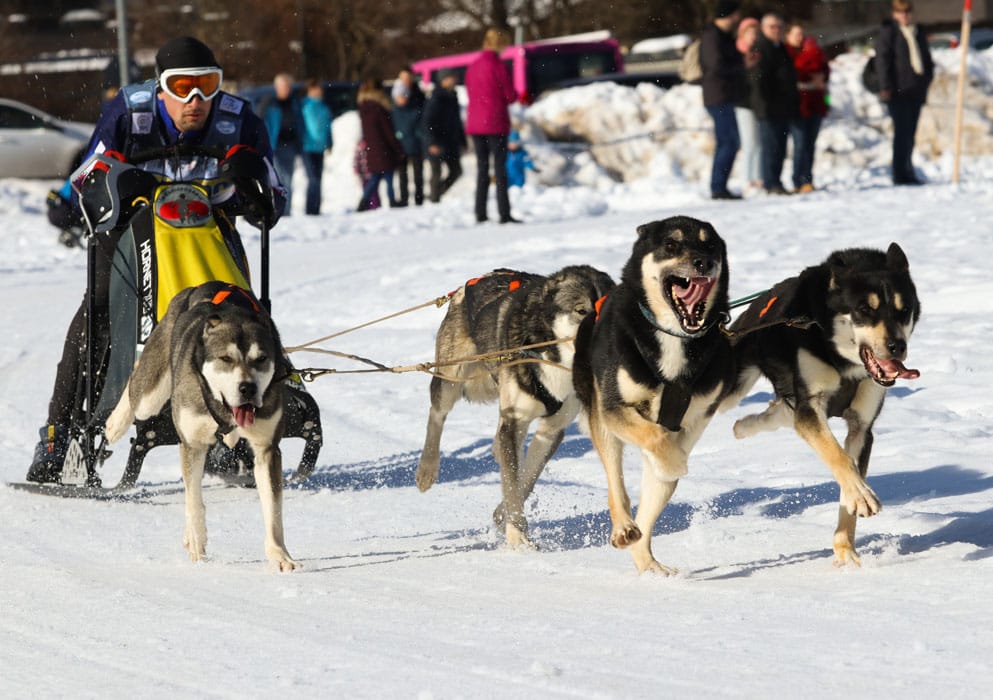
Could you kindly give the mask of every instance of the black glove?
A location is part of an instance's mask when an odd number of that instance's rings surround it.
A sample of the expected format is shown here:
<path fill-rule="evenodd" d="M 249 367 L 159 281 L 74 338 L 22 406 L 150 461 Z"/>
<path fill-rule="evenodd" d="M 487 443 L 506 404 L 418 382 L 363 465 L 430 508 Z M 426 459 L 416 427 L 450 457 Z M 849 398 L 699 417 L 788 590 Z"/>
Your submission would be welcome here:
<path fill-rule="evenodd" d="M 229 150 L 220 165 L 220 173 L 231 180 L 235 187 L 243 207 L 243 213 L 251 225 L 261 228 L 262 223 L 271 227 L 276 220 L 272 193 L 268 185 L 269 171 L 264 159 L 259 153 L 250 147 L 239 144 Z"/>

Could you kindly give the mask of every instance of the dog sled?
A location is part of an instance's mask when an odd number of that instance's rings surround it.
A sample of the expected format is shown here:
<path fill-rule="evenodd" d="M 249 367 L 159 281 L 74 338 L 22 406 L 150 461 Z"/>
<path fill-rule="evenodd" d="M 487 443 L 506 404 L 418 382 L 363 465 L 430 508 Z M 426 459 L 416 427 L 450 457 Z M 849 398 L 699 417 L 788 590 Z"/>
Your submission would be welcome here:
<path fill-rule="evenodd" d="M 158 446 L 179 444 L 168 403 L 154 418 L 135 422 L 136 434 L 132 439 L 124 471 L 115 487 L 104 488 L 99 472 L 110 455 L 103 434 L 104 424 L 125 391 L 130 374 L 146 339 L 165 312 L 172 297 L 185 288 L 216 280 L 251 289 L 247 260 L 236 235 L 225 239 L 219 221 L 226 215 L 211 204 L 214 197 L 235 185 L 221 174 L 218 165 L 225 156 L 223 149 L 183 145 L 155 149 L 139 154 L 126 163 L 106 155 L 95 155 L 72 176 L 87 225 L 87 319 L 83 356 L 70 419 L 68 447 L 59 486 L 42 485 L 36 490 L 65 496 L 94 495 L 134 488 L 149 450 Z M 304 479 L 313 472 L 323 440 L 319 409 L 295 372 L 284 380 L 284 438 L 302 438 L 305 444 L 294 479 Z M 252 449 L 242 440 L 231 450 L 219 440 L 208 456 L 206 471 L 242 484 L 251 480 Z M 95 297 L 97 255 L 111 256 L 107 311 L 110 331 L 104 339 L 96 332 L 94 320 L 98 312 Z M 269 311 L 269 230 L 264 221 L 260 226 L 259 302 Z M 160 159 L 174 178 L 152 173 L 135 166 Z M 180 165 L 201 159 L 196 179 L 180 179 Z"/>

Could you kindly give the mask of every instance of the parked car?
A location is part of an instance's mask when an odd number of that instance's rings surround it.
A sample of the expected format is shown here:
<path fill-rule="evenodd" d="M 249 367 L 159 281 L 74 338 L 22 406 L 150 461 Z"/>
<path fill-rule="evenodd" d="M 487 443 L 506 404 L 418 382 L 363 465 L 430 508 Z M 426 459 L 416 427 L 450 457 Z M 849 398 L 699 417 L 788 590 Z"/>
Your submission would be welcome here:
<path fill-rule="evenodd" d="M 672 36 L 656 37 L 642 40 L 634 44 L 625 58 L 625 67 L 627 72 L 665 73 L 678 73 L 684 51 L 692 42 L 692 38 L 687 34 L 677 34 Z"/>
<path fill-rule="evenodd" d="M 0 177 L 47 178 L 66 178 L 79 164 L 94 128 L 93 124 L 65 121 L 23 103 L 10 99 L 0 98 Z"/>
<path fill-rule="evenodd" d="M 931 49 L 951 48 L 954 49 L 959 47 L 960 43 L 960 32 L 956 31 L 950 31 L 948 32 L 939 32 L 928 35 L 928 42 Z M 969 41 L 970 49 L 978 51 L 983 51 L 993 46 L 993 28 L 980 28 L 971 28 Z"/>
<path fill-rule="evenodd" d="M 323 99 L 331 110 L 333 117 L 337 117 L 345 112 L 356 109 L 359 83 L 354 81 L 328 81 L 323 84 Z M 253 111 L 260 115 L 265 104 L 275 96 L 275 91 L 273 85 L 269 84 L 238 90 L 237 94 L 251 102 Z M 301 95 L 305 92 L 305 83 L 296 81 L 293 86 L 294 93 Z"/>

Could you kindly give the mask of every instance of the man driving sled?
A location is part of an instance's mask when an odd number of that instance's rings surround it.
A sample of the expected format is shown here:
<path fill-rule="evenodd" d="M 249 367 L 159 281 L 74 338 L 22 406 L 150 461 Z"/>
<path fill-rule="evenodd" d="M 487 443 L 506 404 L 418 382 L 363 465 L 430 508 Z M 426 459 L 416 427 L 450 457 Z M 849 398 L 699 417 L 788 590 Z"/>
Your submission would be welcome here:
<path fill-rule="evenodd" d="M 221 90 L 223 73 L 211 49 L 193 37 L 180 37 L 165 44 L 156 55 L 156 79 L 123 88 L 102 113 L 90 141 L 85 162 L 98 153 L 127 161 L 151 150 L 185 144 L 216 149 L 228 155 L 221 160 L 199 156 L 150 160 L 141 164 L 142 170 L 176 179 L 195 180 L 225 175 L 236 185 L 211 192 L 211 205 L 221 213 L 217 218 L 227 248 L 247 279 L 247 265 L 239 235 L 231 222 L 240 213 L 254 226 L 273 225 L 284 208 L 285 190 L 271 165 L 272 151 L 264 125 L 244 100 Z M 113 253 L 126 225 L 94 235 L 97 248 L 93 290 L 88 290 L 69 327 L 49 407 L 47 423 L 42 429 L 26 479 L 39 483 L 59 481 L 69 440 L 69 425 L 77 405 L 78 386 L 85 367 L 87 295 L 92 294 L 95 310 L 93 321 L 94 342 L 104 343 L 109 333 L 108 301 Z M 83 198 L 85 204 L 87 183 L 83 183 Z"/>

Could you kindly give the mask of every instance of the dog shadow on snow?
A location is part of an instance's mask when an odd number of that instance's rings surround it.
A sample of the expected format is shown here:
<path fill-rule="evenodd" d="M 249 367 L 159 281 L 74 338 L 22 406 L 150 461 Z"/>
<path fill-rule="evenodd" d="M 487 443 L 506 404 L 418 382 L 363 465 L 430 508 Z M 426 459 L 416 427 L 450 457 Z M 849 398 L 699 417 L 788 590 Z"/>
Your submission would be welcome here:
<path fill-rule="evenodd" d="M 701 505 L 686 504 L 676 499 L 668 505 L 652 532 L 655 537 L 687 530 L 697 516 L 713 519 L 733 518 L 754 507 L 763 518 L 785 519 L 800 515 L 810 508 L 838 502 L 838 485 L 832 480 L 806 486 L 737 488 L 724 493 Z M 869 483 L 887 508 L 993 490 L 993 477 L 951 463 L 919 470 L 869 476 Z M 554 519 L 541 517 L 544 491 L 568 484 L 560 478 L 551 483 L 545 473 L 528 503 L 527 514 L 533 539 L 544 551 L 568 551 L 609 545 L 611 525 L 607 508 Z M 303 483 L 288 485 L 288 489 L 310 491 L 351 491 L 385 488 L 408 488 L 413 486 L 420 450 L 367 461 L 320 468 Z M 951 521 L 928 534 L 898 536 L 895 549 L 902 555 L 922 553 L 939 546 L 964 542 L 980 548 L 966 559 L 993 558 L 993 509 L 974 513 L 960 512 L 940 516 Z M 499 469 L 492 455 L 492 438 L 483 438 L 442 455 L 437 484 L 483 480 L 494 483 L 493 506 L 499 501 Z M 486 513 L 480 513 L 482 526 L 474 531 L 435 532 L 439 544 L 422 556 L 439 556 L 459 550 L 497 548 L 501 542 Z M 720 574 L 718 578 L 744 576 L 761 569 L 830 556 L 829 548 L 762 561 L 738 564 L 736 572 Z M 590 440 L 573 424 L 553 459 L 581 458 L 593 450 Z M 858 548 L 865 553 L 878 552 L 893 545 L 894 535 L 872 534 L 856 538 Z M 746 399 L 746 403 L 765 403 L 773 396 L 759 392 Z M 698 570 L 697 574 L 707 575 L 707 570 Z"/>

